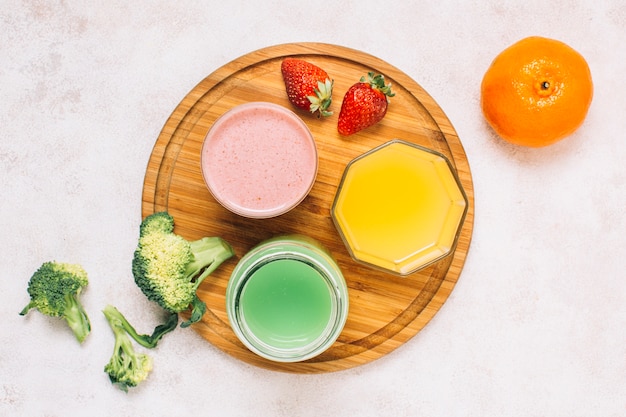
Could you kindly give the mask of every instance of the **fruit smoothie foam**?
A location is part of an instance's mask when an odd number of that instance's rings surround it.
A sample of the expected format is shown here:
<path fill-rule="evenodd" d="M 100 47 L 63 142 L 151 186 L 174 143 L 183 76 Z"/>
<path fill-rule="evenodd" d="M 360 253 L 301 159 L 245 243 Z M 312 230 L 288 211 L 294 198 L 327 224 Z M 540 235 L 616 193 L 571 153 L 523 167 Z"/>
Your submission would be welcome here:
<path fill-rule="evenodd" d="M 232 212 L 249 218 L 268 218 L 283 214 L 299 204 L 309 192 L 316 178 L 318 160 L 315 142 L 306 124 L 293 112 L 276 104 L 261 102 L 252 102 L 237 106 L 223 114 L 214 124 L 208 132 L 203 145 L 201 157 L 203 175 L 208 188 L 217 201 Z"/>

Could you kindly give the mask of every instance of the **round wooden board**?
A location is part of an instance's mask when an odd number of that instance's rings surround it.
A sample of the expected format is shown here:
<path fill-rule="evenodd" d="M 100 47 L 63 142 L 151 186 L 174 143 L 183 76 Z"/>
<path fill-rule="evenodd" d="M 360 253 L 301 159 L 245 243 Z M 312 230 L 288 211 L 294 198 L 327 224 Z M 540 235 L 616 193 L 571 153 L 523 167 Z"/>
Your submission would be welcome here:
<path fill-rule="evenodd" d="M 175 232 L 190 240 L 206 236 L 221 236 L 233 246 L 236 254 L 202 283 L 198 296 L 207 303 L 208 309 L 202 321 L 191 327 L 218 348 L 243 361 L 272 370 L 302 373 L 316 373 L 343 370 L 373 361 L 401 346 L 421 330 L 443 305 L 457 282 L 466 258 L 472 235 L 474 203 L 473 186 L 469 165 L 462 145 L 451 123 L 433 99 L 410 77 L 386 62 L 363 52 L 334 45 L 314 43 L 274 45 L 245 55 L 221 67 L 204 79 L 183 99 L 167 121 L 156 142 L 147 167 L 143 191 L 142 212 L 143 217 L 158 211 L 167 211 L 175 217 Z M 428 268 L 405 277 L 398 277 L 357 264 L 350 257 L 331 220 L 330 207 L 346 164 L 360 154 L 394 138 L 410 141 L 433 149 L 447 156 L 455 167 L 470 202 L 456 249 L 452 255 Z M 334 80 L 333 116 L 321 120 L 306 112 L 297 112 L 308 125 L 318 143 L 319 167 L 317 180 L 310 194 L 297 208 L 286 214 L 272 219 L 252 220 L 235 215 L 222 208 L 212 197 L 205 186 L 200 169 L 200 151 L 206 133 L 217 117 L 234 106 L 245 102 L 263 100 L 294 109 L 287 100 L 280 69 L 281 60 L 288 56 L 300 57 L 324 68 Z M 230 274 L 240 257 L 260 241 L 279 234 L 300 233 L 316 238 L 333 254 L 344 274 L 349 288 L 350 311 L 344 330 L 335 344 L 323 354 L 305 362 L 284 364 L 268 361 L 249 352 L 238 340 L 229 325 L 225 307 L 225 292 Z M 369 71 L 383 73 L 395 92 L 384 120 L 377 125 L 348 137 L 339 136 L 336 126 L 343 96 L 349 87 Z"/>

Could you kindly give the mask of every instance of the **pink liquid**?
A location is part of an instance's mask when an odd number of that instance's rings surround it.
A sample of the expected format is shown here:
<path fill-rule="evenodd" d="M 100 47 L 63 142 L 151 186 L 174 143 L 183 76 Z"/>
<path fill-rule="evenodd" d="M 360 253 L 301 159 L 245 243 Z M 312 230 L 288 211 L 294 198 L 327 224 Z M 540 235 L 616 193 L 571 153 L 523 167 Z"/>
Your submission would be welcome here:
<path fill-rule="evenodd" d="M 311 189 L 317 173 L 317 153 L 315 143 L 307 127 L 301 119 L 288 109 L 275 104 L 255 102 L 238 106 L 225 113 L 214 124 L 207 135 L 202 150 L 202 168 L 204 177 L 209 189 L 218 202 L 228 209 L 243 216 L 257 218 L 273 217 L 286 212 L 301 202 Z"/>

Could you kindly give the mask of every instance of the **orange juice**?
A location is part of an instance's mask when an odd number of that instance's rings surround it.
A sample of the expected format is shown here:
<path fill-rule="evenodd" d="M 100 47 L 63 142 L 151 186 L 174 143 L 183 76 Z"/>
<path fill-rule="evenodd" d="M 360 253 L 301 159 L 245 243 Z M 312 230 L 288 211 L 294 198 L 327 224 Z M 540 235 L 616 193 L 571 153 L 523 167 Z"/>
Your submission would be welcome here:
<path fill-rule="evenodd" d="M 401 275 L 412 273 L 444 257 L 453 250 L 460 226 L 467 210 L 467 200 L 459 181 L 448 160 L 439 153 L 405 141 L 393 140 L 353 160 L 346 168 L 332 207 L 332 216 L 336 226 L 353 258 L 358 261 Z"/>

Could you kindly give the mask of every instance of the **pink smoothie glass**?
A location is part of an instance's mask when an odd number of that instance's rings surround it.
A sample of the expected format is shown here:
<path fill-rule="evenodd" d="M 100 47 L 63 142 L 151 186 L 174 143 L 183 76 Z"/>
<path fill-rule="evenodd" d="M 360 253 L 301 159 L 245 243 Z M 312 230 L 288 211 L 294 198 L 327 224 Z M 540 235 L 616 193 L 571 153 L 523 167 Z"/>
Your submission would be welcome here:
<path fill-rule="evenodd" d="M 318 164 L 317 148 L 312 134 L 302 119 L 290 110 L 282 106 L 267 102 L 250 102 L 233 107 L 217 119 L 206 135 L 201 152 L 201 164 L 204 180 L 213 197 L 224 207 L 234 213 L 249 218 L 271 218 L 285 213 L 298 205 L 309 193 L 316 179 Z"/>

